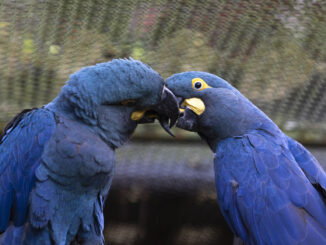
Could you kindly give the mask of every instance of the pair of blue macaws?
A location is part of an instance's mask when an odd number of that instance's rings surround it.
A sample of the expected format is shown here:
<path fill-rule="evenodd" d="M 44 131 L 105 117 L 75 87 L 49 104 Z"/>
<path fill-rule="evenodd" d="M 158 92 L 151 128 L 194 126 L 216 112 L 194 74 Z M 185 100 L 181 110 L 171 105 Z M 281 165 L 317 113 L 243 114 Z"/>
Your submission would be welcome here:
<path fill-rule="evenodd" d="M 147 65 L 132 59 L 118 59 L 113 61 L 84 68 L 72 75 L 58 96 L 50 103 L 41 108 L 22 111 L 7 125 L 0 139 L 0 233 L 0 244 L 104 244 L 103 233 L 103 206 L 111 184 L 114 172 L 115 150 L 127 141 L 139 123 L 149 123 L 157 119 L 165 130 L 171 134 L 170 128 L 176 123 L 177 127 L 196 132 L 205 139 L 215 155 L 214 166 L 218 200 L 222 213 L 233 232 L 246 244 L 326 244 L 326 175 L 316 159 L 300 144 L 286 135 L 261 111 L 226 81 L 212 74 L 201 72 L 187 72 L 174 75 L 164 82 L 163 78 Z"/>

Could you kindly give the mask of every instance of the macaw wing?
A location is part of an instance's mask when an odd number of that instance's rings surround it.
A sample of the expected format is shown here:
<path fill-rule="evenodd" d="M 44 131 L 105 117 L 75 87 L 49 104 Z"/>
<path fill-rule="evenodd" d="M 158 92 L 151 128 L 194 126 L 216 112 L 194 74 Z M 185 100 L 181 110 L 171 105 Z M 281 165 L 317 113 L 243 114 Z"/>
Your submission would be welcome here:
<path fill-rule="evenodd" d="M 15 226 L 21 226 L 26 220 L 30 192 L 35 184 L 35 169 L 39 166 L 43 150 L 45 145 L 52 135 L 55 128 L 55 120 L 52 113 L 43 109 L 34 109 L 30 110 L 25 110 L 16 116 L 6 127 L 4 133 L 0 138 L 0 227 L 0 232 L 4 232 L 6 229 L 11 219 Z"/>
<path fill-rule="evenodd" d="M 222 212 L 235 233 L 239 236 L 248 244 L 326 244 L 326 207 L 322 197 L 310 182 L 287 146 L 286 136 L 278 135 L 278 139 L 271 135 L 262 135 L 260 131 L 243 136 L 245 137 L 231 138 L 220 142 L 218 146 L 215 161 L 216 182 L 218 193 L 218 198 Z"/>
<path fill-rule="evenodd" d="M 301 169 L 302 169 L 309 180 L 320 194 L 324 196 L 325 202 L 326 200 L 326 176 L 325 172 L 318 161 L 317 160 L 307 149 L 298 142 L 289 137 L 288 138 L 288 142 L 289 148 L 294 157 L 296 161 L 299 165 Z"/>

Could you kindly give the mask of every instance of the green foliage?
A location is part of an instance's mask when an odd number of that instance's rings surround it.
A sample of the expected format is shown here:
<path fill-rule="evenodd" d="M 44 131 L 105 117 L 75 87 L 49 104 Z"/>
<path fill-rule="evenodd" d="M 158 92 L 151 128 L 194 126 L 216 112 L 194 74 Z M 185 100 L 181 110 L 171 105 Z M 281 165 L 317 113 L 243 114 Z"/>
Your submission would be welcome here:
<path fill-rule="evenodd" d="M 314 62 L 310 59 L 308 54 L 298 41 L 294 39 L 286 33 L 282 32 L 278 32 L 272 37 L 265 40 L 258 45 L 252 55 L 248 58 L 243 66 L 243 81 L 239 88 L 243 93 L 251 99 L 259 103 L 268 102 L 285 97 L 289 92 L 298 87 L 308 80 L 314 70 Z"/>
<path fill-rule="evenodd" d="M 324 106 L 326 102 L 324 91 L 324 75 L 316 81 L 310 78 L 317 74 L 324 74 L 326 66 L 326 18 L 325 5 L 322 0 L 312 1 L 231 1 L 157 0 L 149 1 L 123 0 L 119 1 L 109 0 L 79 0 L 12 1 L 6 0 L 0 5 L 0 119 L 7 120 L 23 108 L 41 106 L 54 98 L 70 75 L 82 67 L 113 59 L 131 56 L 150 64 L 165 78 L 175 73 L 191 70 L 201 70 L 214 73 L 229 81 L 258 105 L 263 107 L 266 113 L 279 121 L 280 125 L 289 120 L 306 120 L 311 123 L 326 118 Z M 314 116 L 307 118 L 310 110 L 315 107 Z M 303 106 L 302 101 L 306 101 L 307 106 Z"/>
<path fill-rule="evenodd" d="M 181 29 L 180 31 L 176 31 L 174 34 L 163 39 L 155 50 L 147 52 L 146 56 L 144 60 L 153 66 L 153 68 L 159 71 L 163 77 L 167 77 L 175 73 L 192 70 L 197 70 L 208 71 L 213 62 L 218 58 L 213 49 L 208 45 L 208 41 L 204 34 L 187 29 Z"/>

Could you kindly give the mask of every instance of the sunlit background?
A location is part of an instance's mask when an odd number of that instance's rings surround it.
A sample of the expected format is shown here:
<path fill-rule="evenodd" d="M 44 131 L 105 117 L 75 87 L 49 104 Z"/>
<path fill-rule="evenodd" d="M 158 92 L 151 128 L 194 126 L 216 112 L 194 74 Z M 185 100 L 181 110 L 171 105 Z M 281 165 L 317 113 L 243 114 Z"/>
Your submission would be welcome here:
<path fill-rule="evenodd" d="M 71 74 L 82 67 L 122 57 L 132 57 L 149 64 L 165 78 L 175 73 L 192 70 L 199 70 L 214 73 L 229 81 L 273 119 L 285 131 L 291 136 L 314 148 L 310 148 L 323 165 L 326 161 L 326 152 L 323 147 L 326 142 L 326 2 L 322 0 L 289 0 L 249 1 L 231 0 L 227 1 L 161 0 L 144 1 L 138 0 L 1 0 L 0 5 L 0 129 L 13 116 L 24 108 L 39 107 L 51 101 Z M 172 139 L 155 124 L 140 127 L 131 142 L 118 151 L 116 174 L 105 211 L 106 219 L 105 237 L 111 245 L 134 244 L 231 244 L 232 236 L 218 210 L 216 200 L 212 164 L 213 155 L 197 135 L 174 129 L 177 138 Z"/>

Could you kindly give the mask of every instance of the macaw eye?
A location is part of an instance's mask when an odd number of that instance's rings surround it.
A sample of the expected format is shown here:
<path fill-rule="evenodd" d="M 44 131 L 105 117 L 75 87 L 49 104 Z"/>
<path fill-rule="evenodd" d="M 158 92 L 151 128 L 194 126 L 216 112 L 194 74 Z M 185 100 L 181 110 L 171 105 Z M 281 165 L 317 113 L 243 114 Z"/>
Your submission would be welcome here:
<path fill-rule="evenodd" d="M 198 81 L 194 83 L 194 88 L 198 90 L 200 90 L 202 87 L 202 83 L 199 81 Z"/>
<path fill-rule="evenodd" d="M 195 90 L 199 91 L 203 90 L 207 88 L 211 88 L 203 79 L 199 78 L 196 78 L 192 79 L 192 88 Z"/>

